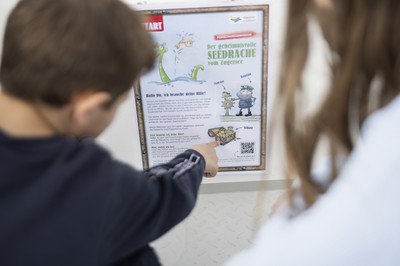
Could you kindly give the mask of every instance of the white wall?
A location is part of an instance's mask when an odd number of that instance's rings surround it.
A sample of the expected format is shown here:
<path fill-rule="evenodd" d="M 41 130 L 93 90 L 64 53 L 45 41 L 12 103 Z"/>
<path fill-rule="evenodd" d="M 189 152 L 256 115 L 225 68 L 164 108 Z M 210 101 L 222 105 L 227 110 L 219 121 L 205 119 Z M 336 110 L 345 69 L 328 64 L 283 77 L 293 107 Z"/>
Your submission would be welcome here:
<path fill-rule="evenodd" d="M 17 0 L 0 0 L 0 32 L 1 40 L 3 39 L 2 38 L 4 34 L 4 30 L 6 22 L 6 19 L 9 13 L 12 8 L 17 2 Z M 2 52 L 2 49 L 1 50 L 0 48 L 0 56 Z M 2 48 L 2 40 L 0 46 Z"/>
<path fill-rule="evenodd" d="M 269 41 L 268 92 L 267 114 L 268 120 L 268 126 L 271 119 L 274 101 L 276 95 L 279 79 L 279 73 L 283 47 L 286 22 L 286 14 L 287 0 L 145 0 L 123 0 L 137 9 L 162 9 L 170 7 L 174 8 L 179 7 L 226 5 L 263 4 L 270 4 Z M 140 149 L 139 143 L 137 143 L 138 136 L 137 119 L 135 112 L 135 102 L 133 92 L 130 99 L 123 105 L 117 118 L 111 126 L 98 140 L 110 149 L 116 157 L 138 168 L 142 168 Z M 310 29 L 311 35 L 313 39 L 311 43 L 312 56 L 308 66 L 307 74 L 304 80 L 306 91 L 306 107 L 308 112 L 314 111 L 318 103 L 320 98 L 324 93 L 329 80 L 328 68 L 322 63 L 326 61 L 325 54 L 326 44 L 320 39 L 319 28 L 314 25 Z M 202 183 L 206 184 L 225 183 L 228 185 L 232 183 L 250 182 L 264 180 L 282 180 L 281 169 L 282 162 L 281 143 L 275 138 L 274 142 L 267 144 L 268 157 L 267 160 L 267 171 L 262 173 L 228 174 L 223 173 L 212 179 L 207 179 Z M 118 135 L 118 139 L 114 138 Z"/>
<path fill-rule="evenodd" d="M 271 115 L 272 105 L 278 83 L 278 74 L 285 30 L 286 0 L 243 0 L 229 1 L 225 0 L 207 1 L 191 0 L 193 1 L 177 0 L 149 0 L 145 1 L 137 0 L 125 0 L 128 4 L 141 9 L 155 9 L 171 7 L 185 7 L 196 6 L 244 4 L 257 3 L 270 3 L 269 53 L 268 94 L 267 112 L 269 121 Z M 116 157 L 138 168 L 142 168 L 140 149 L 139 143 L 137 143 L 138 136 L 137 119 L 135 114 L 134 95 L 132 94 L 128 101 L 123 105 L 117 118 L 111 126 L 98 140 L 110 149 Z M 279 170 L 279 156 L 274 156 L 271 160 L 267 159 L 267 172 L 250 172 L 243 174 L 219 174 L 216 178 L 204 180 L 205 184 L 240 182 L 251 182 L 263 180 L 278 180 L 282 179 Z M 272 148 L 268 145 L 267 150 L 270 156 Z M 278 158 L 278 162 L 273 161 Z M 114 138 L 118 135 L 118 139 Z"/>

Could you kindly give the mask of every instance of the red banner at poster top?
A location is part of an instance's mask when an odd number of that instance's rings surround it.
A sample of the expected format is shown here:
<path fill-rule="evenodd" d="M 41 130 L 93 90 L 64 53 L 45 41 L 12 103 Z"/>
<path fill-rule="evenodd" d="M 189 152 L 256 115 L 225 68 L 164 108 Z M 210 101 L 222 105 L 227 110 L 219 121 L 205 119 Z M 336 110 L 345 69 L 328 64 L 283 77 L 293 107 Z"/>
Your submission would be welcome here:
<path fill-rule="evenodd" d="M 147 31 L 152 32 L 160 32 L 164 31 L 164 23 L 163 16 L 161 15 L 150 15 L 152 16 L 147 16 L 146 22 L 144 24 Z"/>

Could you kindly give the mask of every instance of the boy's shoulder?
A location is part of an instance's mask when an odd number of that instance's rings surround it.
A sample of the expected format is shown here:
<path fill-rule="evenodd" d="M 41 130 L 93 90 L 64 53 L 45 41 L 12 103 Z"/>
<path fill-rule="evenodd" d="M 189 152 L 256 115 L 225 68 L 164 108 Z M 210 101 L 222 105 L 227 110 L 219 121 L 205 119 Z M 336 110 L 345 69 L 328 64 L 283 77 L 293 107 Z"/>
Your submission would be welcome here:
<path fill-rule="evenodd" d="M 129 166 L 114 159 L 111 153 L 91 139 L 79 140 L 72 138 L 57 136 L 42 138 L 16 138 L 0 132 L 0 165 L 4 173 L 16 181 L 22 177 L 28 177 L 34 179 L 43 178 L 54 179 L 59 182 L 63 180 L 70 181 L 78 178 L 82 182 L 86 181 L 91 182 L 104 178 L 109 179 L 113 177 L 111 181 L 115 181 L 119 175 L 136 175 L 140 173 Z"/>

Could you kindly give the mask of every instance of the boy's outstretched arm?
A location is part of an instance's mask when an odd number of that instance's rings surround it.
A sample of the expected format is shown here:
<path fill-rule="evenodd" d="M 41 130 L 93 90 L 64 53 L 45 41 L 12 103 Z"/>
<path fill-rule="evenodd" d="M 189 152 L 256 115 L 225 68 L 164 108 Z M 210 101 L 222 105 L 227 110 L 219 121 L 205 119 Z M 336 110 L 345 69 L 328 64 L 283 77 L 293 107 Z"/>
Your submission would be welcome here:
<path fill-rule="evenodd" d="M 110 263 L 131 255 L 165 233 L 185 218 L 194 207 L 198 191 L 203 175 L 215 176 L 218 170 L 217 158 L 215 147 L 219 145 L 218 141 L 194 146 L 176 157 L 168 163 L 154 167 L 146 171 L 138 172 L 125 165 L 119 165 L 121 172 L 117 176 L 109 200 L 109 206 L 107 212 L 107 222 L 104 226 L 105 241 L 100 250 Z"/>

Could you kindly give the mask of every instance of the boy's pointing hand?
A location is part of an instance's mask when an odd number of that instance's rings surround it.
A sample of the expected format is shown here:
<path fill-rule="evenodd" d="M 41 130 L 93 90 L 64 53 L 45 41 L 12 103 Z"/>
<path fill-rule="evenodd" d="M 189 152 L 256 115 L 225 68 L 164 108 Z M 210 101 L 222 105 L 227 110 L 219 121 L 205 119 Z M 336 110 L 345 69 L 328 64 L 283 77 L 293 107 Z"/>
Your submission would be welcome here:
<path fill-rule="evenodd" d="M 206 164 L 204 176 L 207 177 L 213 177 L 217 174 L 218 170 L 218 157 L 217 157 L 215 148 L 220 145 L 218 141 L 213 141 L 213 142 L 202 144 L 192 146 L 191 149 L 192 149 L 198 152 L 204 157 Z"/>

